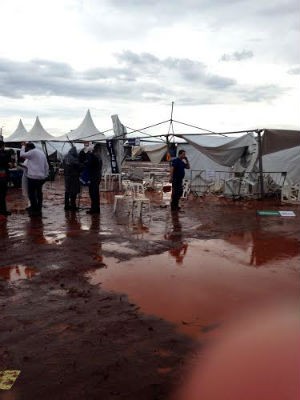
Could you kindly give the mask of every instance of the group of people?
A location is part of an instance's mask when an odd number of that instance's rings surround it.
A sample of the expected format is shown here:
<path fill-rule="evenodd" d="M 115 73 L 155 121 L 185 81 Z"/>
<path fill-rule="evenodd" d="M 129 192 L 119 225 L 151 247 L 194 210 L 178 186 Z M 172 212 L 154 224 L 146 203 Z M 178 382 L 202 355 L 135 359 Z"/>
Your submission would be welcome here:
<path fill-rule="evenodd" d="M 64 158 L 63 163 L 65 186 L 65 210 L 78 211 L 77 200 L 81 188 L 81 184 L 88 185 L 89 189 L 89 194 L 91 202 L 91 206 L 87 213 L 90 214 L 100 214 L 100 199 L 99 186 L 101 181 L 102 171 L 101 146 L 100 143 L 96 143 L 93 148 L 86 146 L 78 153 L 76 147 L 72 146 L 68 153 Z"/>
<path fill-rule="evenodd" d="M 92 214 L 100 214 L 100 197 L 99 188 L 102 172 L 101 145 L 97 142 L 93 148 L 85 147 L 78 153 L 77 148 L 73 145 L 64 158 L 63 162 L 65 185 L 65 193 L 64 206 L 65 210 L 78 211 L 77 199 L 81 189 L 82 179 L 89 188 L 89 194 L 91 202 L 91 206 L 87 213 Z M 49 174 L 49 165 L 46 156 L 43 151 L 37 149 L 33 143 L 22 143 L 20 154 L 21 159 L 26 160 L 23 164 L 23 177 L 26 181 L 28 197 L 30 202 L 28 210 L 30 216 L 42 216 L 43 196 L 42 188 Z M 172 183 L 171 212 L 177 212 L 180 210 L 179 201 L 183 193 L 183 181 L 185 174 L 185 169 L 189 169 L 190 167 L 185 150 L 180 150 L 177 157 L 172 160 L 170 170 L 170 182 Z M 6 207 L 6 195 L 10 164 L 10 160 L 5 148 L 3 140 L 0 140 L 0 214 L 6 216 L 11 214 Z"/>
<path fill-rule="evenodd" d="M 96 143 L 93 148 L 85 148 L 78 153 L 76 147 L 72 146 L 68 153 L 64 158 L 63 162 L 65 183 L 65 199 L 64 206 L 65 210 L 77 211 L 78 208 L 76 203 L 81 184 L 80 178 L 83 173 L 88 177 L 89 194 L 91 201 L 91 206 L 87 213 L 92 214 L 100 214 L 100 201 L 99 188 L 102 172 L 101 145 Z M 43 186 L 49 175 L 49 166 L 47 158 L 43 151 L 35 147 L 34 143 L 30 142 L 27 143 L 23 142 L 20 152 L 20 159 L 24 161 L 22 163 L 23 173 L 22 182 L 23 194 L 27 195 L 30 203 L 26 210 L 30 216 L 42 216 L 43 198 Z M 0 136 L 0 215 L 7 216 L 11 215 L 11 212 L 7 210 L 6 199 L 9 177 L 9 170 L 11 167 L 11 162 L 9 154 L 5 149 L 5 145 L 3 140 Z"/>

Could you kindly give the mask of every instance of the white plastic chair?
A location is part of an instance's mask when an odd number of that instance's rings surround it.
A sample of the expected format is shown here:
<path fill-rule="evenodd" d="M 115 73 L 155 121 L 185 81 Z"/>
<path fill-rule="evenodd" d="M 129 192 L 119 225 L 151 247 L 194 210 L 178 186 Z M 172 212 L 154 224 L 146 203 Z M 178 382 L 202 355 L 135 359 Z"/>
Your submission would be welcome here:
<path fill-rule="evenodd" d="M 187 199 L 190 192 L 191 184 L 189 180 L 185 179 L 184 178 L 183 185 L 183 192 L 182 197 L 183 199 Z"/>
<path fill-rule="evenodd" d="M 142 183 L 133 182 L 132 184 L 131 182 L 131 187 L 133 200 L 132 207 L 132 215 L 134 210 L 136 206 L 138 215 L 141 216 L 142 214 L 143 205 L 146 204 L 148 207 L 149 212 L 150 210 L 150 199 L 145 196 L 145 194 L 144 187 Z"/>
<path fill-rule="evenodd" d="M 113 213 L 116 213 L 118 206 L 118 202 L 121 201 L 126 202 L 128 209 L 131 209 L 132 207 L 133 197 L 131 183 L 129 182 L 125 182 L 123 181 L 122 183 L 124 191 L 124 193 L 122 194 L 114 195 L 114 200 Z"/>

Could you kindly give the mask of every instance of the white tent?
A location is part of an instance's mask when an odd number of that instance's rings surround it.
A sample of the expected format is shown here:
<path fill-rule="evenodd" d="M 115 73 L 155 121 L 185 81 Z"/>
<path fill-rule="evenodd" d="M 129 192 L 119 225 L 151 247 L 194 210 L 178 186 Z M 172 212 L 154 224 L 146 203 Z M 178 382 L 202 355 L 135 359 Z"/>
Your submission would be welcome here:
<path fill-rule="evenodd" d="M 229 138 L 215 136 L 197 135 L 177 135 L 186 140 L 189 144 L 182 144 L 178 145 L 178 149 L 183 148 L 187 151 L 191 166 L 193 170 L 240 172 L 250 173 L 254 171 L 258 174 L 258 141 L 253 134 L 247 134 L 237 138 Z M 292 186 L 296 184 L 300 184 L 300 131 L 278 130 L 264 129 L 263 132 L 261 148 L 262 158 L 262 173 L 266 174 L 276 180 L 281 179 L 282 173 L 286 173 L 286 185 Z M 249 174 L 245 174 L 247 183 L 250 184 Z M 246 154 L 246 163 L 242 163 L 245 159 Z"/>
<path fill-rule="evenodd" d="M 88 110 L 83 120 L 79 126 L 75 129 L 70 131 L 68 134 L 60 136 L 55 139 L 58 141 L 73 141 L 77 140 L 90 141 L 102 141 L 106 139 L 105 135 L 98 130 L 95 125 L 91 116 L 90 110 Z"/>
<path fill-rule="evenodd" d="M 263 167 L 264 171 L 282 171 L 287 172 L 287 180 L 290 185 L 300 184 L 300 146 L 292 148 L 283 150 L 274 153 L 268 154 L 263 156 Z"/>
<path fill-rule="evenodd" d="M 30 131 L 28 132 L 27 141 L 33 141 L 31 142 L 40 141 L 47 141 L 55 139 L 55 137 L 50 134 L 45 130 L 40 121 L 38 116 L 37 116 L 34 124 Z"/>
<path fill-rule="evenodd" d="M 22 121 L 20 118 L 18 125 L 16 129 L 10 136 L 5 139 L 8 142 L 13 142 L 26 141 L 28 136 L 28 132 L 24 126 Z"/>

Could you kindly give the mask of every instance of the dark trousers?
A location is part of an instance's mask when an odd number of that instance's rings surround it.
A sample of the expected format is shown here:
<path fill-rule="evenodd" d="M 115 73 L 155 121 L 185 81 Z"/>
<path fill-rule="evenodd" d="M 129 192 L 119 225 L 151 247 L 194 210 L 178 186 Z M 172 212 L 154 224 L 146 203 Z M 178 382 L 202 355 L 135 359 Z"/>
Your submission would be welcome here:
<path fill-rule="evenodd" d="M 65 209 L 75 209 L 77 208 L 76 203 L 76 199 L 77 195 L 72 194 L 66 191 L 65 194 Z"/>
<path fill-rule="evenodd" d="M 0 179 L 0 214 L 5 213 L 6 213 L 7 209 L 6 208 L 6 203 L 7 185 L 7 180 L 5 179 Z"/>
<path fill-rule="evenodd" d="M 179 209 L 179 201 L 183 193 L 183 187 L 182 180 L 178 180 L 180 181 L 175 181 L 172 183 L 172 187 L 171 206 L 171 210 L 173 210 L 175 211 Z"/>
<path fill-rule="evenodd" d="M 43 200 L 43 196 L 42 187 L 45 181 L 44 179 L 36 179 L 28 178 L 28 194 L 30 202 L 31 211 L 36 212 L 41 212 L 42 208 Z"/>
<path fill-rule="evenodd" d="M 100 180 L 91 180 L 89 186 L 89 194 L 91 201 L 91 211 L 98 212 L 100 211 L 100 197 L 99 188 Z"/>

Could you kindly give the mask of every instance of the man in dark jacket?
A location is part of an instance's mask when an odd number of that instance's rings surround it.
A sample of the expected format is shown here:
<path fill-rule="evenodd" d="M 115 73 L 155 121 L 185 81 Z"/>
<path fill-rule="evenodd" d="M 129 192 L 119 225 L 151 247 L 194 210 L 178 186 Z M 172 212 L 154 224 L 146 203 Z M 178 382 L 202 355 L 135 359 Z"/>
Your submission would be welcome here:
<path fill-rule="evenodd" d="M 188 160 L 186 156 L 186 152 L 183 150 L 179 150 L 178 157 L 173 160 L 171 164 L 170 173 L 170 183 L 172 183 L 171 209 L 171 211 L 176 212 L 180 210 L 179 201 L 183 193 L 183 181 L 185 174 L 185 169 L 189 169 L 190 167 Z"/>
<path fill-rule="evenodd" d="M 1 137 L 0 138 L 0 215 L 2 215 L 7 216 L 12 214 L 8 210 L 7 212 L 6 203 L 6 199 L 8 180 L 9 174 L 10 158 L 9 154 L 5 151 L 5 146 L 3 141 Z"/>
<path fill-rule="evenodd" d="M 92 153 L 88 153 L 87 166 L 90 181 L 89 186 L 89 193 L 91 201 L 91 208 L 86 212 L 89 214 L 100 214 L 100 198 L 99 187 L 101 179 L 102 173 L 101 147 L 100 143 L 96 143 Z"/>
<path fill-rule="evenodd" d="M 64 209 L 66 210 L 77 211 L 78 209 L 76 202 L 77 195 L 80 193 L 80 179 L 79 181 L 80 173 L 80 164 L 77 150 L 75 146 L 72 146 L 68 153 L 64 158 L 63 163 L 64 172 L 65 190 L 65 205 Z"/>

